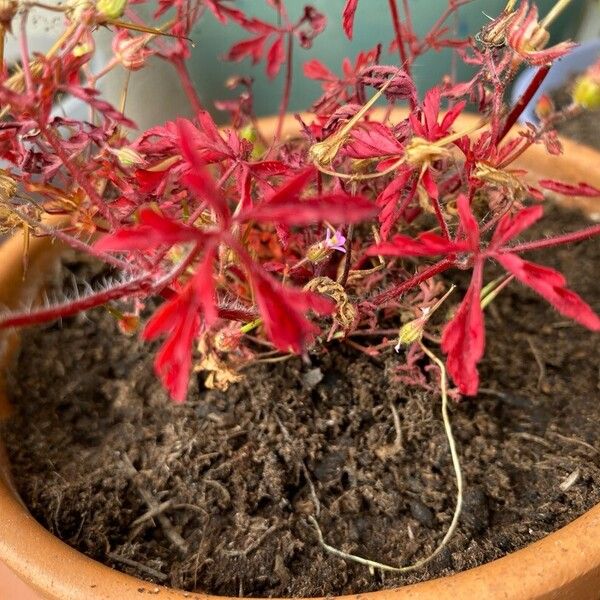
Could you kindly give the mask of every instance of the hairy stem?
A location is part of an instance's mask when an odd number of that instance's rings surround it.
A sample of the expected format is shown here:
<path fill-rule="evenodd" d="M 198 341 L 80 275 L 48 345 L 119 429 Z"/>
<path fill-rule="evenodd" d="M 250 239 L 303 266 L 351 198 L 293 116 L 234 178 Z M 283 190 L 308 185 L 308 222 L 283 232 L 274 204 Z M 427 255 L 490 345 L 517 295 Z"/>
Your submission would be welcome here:
<path fill-rule="evenodd" d="M 380 306 L 394 299 L 423 282 L 438 274 L 443 272 L 451 268 L 455 265 L 455 259 L 446 258 L 432 265 L 408 279 L 386 291 L 376 295 L 366 302 L 368 304 Z"/>
<path fill-rule="evenodd" d="M 14 327 L 29 326 L 47 322 L 66 317 L 100 306 L 113 300 L 117 300 L 133 294 L 138 293 L 148 287 L 148 280 L 146 275 L 107 289 L 92 293 L 87 296 L 67 301 L 48 307 L 41 307 L 36 309 L 0 315 L 0 329 Z"/>
<path fill-rule="evenodd" d="M 589 239 L 600 234 L 600 223 L 578 231 L 546 239 L 527 242 L 510 247 L 500 248 L 499 253 L 518 253 L 541 249 L 569 243 L 573 243 Z"/>
<path fill-rule="evenodd" d="M 396 42 L 400 57 L 401 65 L 410 77 L 411 72 L 402 34 L 402 32 L 396 0 L 388 0 L 393 25 L 396 38 Z"/>

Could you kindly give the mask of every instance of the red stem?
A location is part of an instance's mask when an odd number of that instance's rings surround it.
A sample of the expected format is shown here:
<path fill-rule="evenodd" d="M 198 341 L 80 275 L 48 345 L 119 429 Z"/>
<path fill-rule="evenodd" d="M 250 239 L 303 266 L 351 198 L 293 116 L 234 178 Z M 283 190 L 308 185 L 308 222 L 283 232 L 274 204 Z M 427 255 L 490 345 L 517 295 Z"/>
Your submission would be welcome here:
<path fill-rule="evenodd" d="M 521 115 L 536 93 L 547 76 L 552 65 L 548 64 L 540 67 L 524 93 L 511 110 L 499 135 L 497 143 L 501 142 L 511 129 Z"/>
<path fill-rule="evenodd" d="M 279 117 L 275 137 L 275 142 L 280 139 L 283 127 L 284 120 L 288 109 L 290 99 L 293 71 L 292 61 L 293 59 L 293 35 L 290 31 L 288 34 L 288 38 L 286 62 L 286 72 L 284 90 L 279 112 Z"/>
<path fill-rule="evenodd" d="M 460 8 L 465 5 L 473 1 L 474 0 L 459 0 L 452 5 L 450 4 L 430 29 L 428 33 L 420 39 L 423 40 L 413 49 L 413 59 L 414 59 L 424 53 L 430 45 L 429 40 L 440 34 L 437 30 L 440 30 L 448 18 Z"/>
<path fill-rule="evenodd" d="M 124 297 L 142 291 L 147 280 L 144 276 L 111 288 L 81 298 L 56 305 L 18 313 L 10 313 L 0 316 L 0 330 L 12 327 L 28 326 L 42 323 L 73 315 Z"/>
<path fill-rule="evenodd" d="M 402 68 L 410 75 L 410 66 L 404 45 L 404 44 L 399 16 L 396 0 L 388 0 L 397 44 L 400 56 Z"/>
<path fill-rule="evenodd" d="M 64 318 L 104 305 L 113 300 L 117 300 L 144 291 L 143 279 L 138 279 L 114 288 L 73 301 L 46 308 L 42 308 L 30 311 L 17 313 L 8 313 L 0 316 L 0 330 L 19 327 L 31 326 Z M 238 309 L 223 307 L 217 307 L 219 318 L 235 321 L 249 322 L 256 318 L 257 312 L 250 309 Z"/>
<path fill-rule="evenodd" d="M 422 282 L 427 280 L 436 275 L 447 270 L 455 265 L 455 259 L 446 258 L 430 266 L 408 279 L 386 291 L 379 294 L 370 299 L 366 303 L 371 305 L 380 306 L 394 299 L 405 292 L 413 288 Z"/>
<path fill-rule="evenodd" d="M 413 45 L 416 38 L 412 20 L 411 12 L 408 0 L 403 0 L 403 5 L 405 21 L 405 30 L 407 31 L 409 38 L 407 41 L 407 45 L 410 50 L 412 55 Z"/>
<path fill-rule="evenodd" d="M 178 58 L 173 61 L 176 71 L 179 76 L 183 89 L 195 114 L 203 110 L 203 106 L 201 102 L 195 87 L 192 82 L 185 62 L 182 58 Z"/>
<path fill-rule="evenodd" d="M 501 248 L 498 252 L 503 254 L 506 253 L 519 253 L 551 247 L 559 245 L 577 242 L 589 239 L 600 234 L 600 223 L 578 231 L 546 239 L 527 242 L 510 247 Z"/>

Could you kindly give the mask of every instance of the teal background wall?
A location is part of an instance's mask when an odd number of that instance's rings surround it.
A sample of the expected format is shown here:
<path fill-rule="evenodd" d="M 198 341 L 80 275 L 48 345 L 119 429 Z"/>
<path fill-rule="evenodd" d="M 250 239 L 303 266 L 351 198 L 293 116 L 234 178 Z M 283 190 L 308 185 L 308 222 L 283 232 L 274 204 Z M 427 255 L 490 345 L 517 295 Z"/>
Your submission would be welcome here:
<path fill-rule="evenodd" d="M 359 0 L 355 23 L 354 38 L 351 42 L 344 35 L 341 26 L 341 14 L 345 0 L 287 0 L 286 4 L 292 20 L 299 17 L 305 4 L 311 4 L 328 17 L 328 29 L 316 39 L 312 48 L 308 51 L 296 46 L 293 66 L 295 74 L 290 111 L 306 109 L 318 97 L 320 88 L 318 83 L 305 80 L 302 75 L 302 63 L 313 57 L 317 57 L 335 72 L 339 72 L 341 63 L 345 55 L 353 58 L 360 50 L 372 48 L 377 42 L 383 42 L 382 64 L 398 64 L 398 55 L 387 53 L 387 46 L 394 36 L 389 14 L 387 0 Z M 223 27 L 208 13 L 199 24 L 193 34 L 195 45 L 189 67 L 204 104 L 210 107 L 215 100 L 231 97 L 231 93 L 223 86 L 226 79 L 238 73 L 254 77 L 255 108 L 259 115 L 273 114 L 278 110 L 283 84 L 283 73 L 273 80 L 267 79 L 263 63 L 253 67 L 248 59 L 240 63 L 231 63 L 222 59 L 234 42 L 249 35 L 235 23 Z M 456 23 L 460 35 L 475 34 L 487 20 L 485 14 L 496 16 L 506 4 L 506 0 L 475 0 L 462 8 L 456 20 L 450 19 L 449 24 Z M 438 53 L 430 53 L 419 60 L 413 71 L 420 91 L 427 89 L 437 83 L 451 69 L 451 54 L 449 50 Z M 420 34 L 426 33 L 440 14 L 449 0 L 411 0 L 415 27 Z M 251 15 L 274 23 L 275 11 L 263 0 L 238 0 L 235 4 Z M 577 0 L 573 7 L 553 29 L 553 40 L 563 39 L 565 35 L 573 35 L 577 28 L 580 11 L 576 8 Z M 545 14 L 556 0 L 537 0 L 541 13 Z M 468 67 L 461 65 L 457 73 L 463 80 L 469 76 Z M 228 117 L 223 113 L 216 115 L 222 121 Z"/>

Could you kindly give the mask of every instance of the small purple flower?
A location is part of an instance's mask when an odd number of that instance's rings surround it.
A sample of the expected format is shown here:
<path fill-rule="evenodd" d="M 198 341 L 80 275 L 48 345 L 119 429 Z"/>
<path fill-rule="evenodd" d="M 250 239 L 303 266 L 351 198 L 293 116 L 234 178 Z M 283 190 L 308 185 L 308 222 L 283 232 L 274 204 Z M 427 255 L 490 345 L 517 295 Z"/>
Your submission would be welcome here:
<path fill-rule="evenodd" d="M 341 252 L 346 253 L 345 245 L 346 239 L 340 231 L 336 230 L 332 237 L 330 229 L 327 229 L 325 242 L 324 243 L 325 247 L 332 250 L 337 250 Z"/>

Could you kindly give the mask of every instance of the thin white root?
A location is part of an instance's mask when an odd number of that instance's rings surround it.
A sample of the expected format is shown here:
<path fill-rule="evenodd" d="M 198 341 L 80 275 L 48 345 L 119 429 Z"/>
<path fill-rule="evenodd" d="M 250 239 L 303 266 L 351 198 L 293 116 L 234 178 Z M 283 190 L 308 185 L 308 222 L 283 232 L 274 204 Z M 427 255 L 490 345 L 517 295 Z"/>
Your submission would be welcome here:
<path fill-rule="evenodd" d="M 447 380 L 445 366 L 440 359 L 421 343 L 422 351 L 439 367 L 441 374 L 441 380 L 440 384 L 442 403 L 442 415 L 445 432 L 448 440 L 452 462 L 456 480 L 457 493 L 456 500 L 456 505 L 452 520 L 446 534 L 437 547 L 430 555 L 410 565 L 398 567 L 375 561 L 356 555 L 347 553 L 326 543 L 321 529 L 317 521 L 312 515 L 308 517 L 316 530 L 320 544 L 328 552 L 341 558 L 365 565 L 371 570 L 378 569 L 385 571 L 400 573 L 407 573 L 418 569 L 428 564 L 441 552 L 456 531 L 462 508 L 463 498 L 463 482 L 461 468 L 454 438 L 452 432 L 448 411 Z"/>

